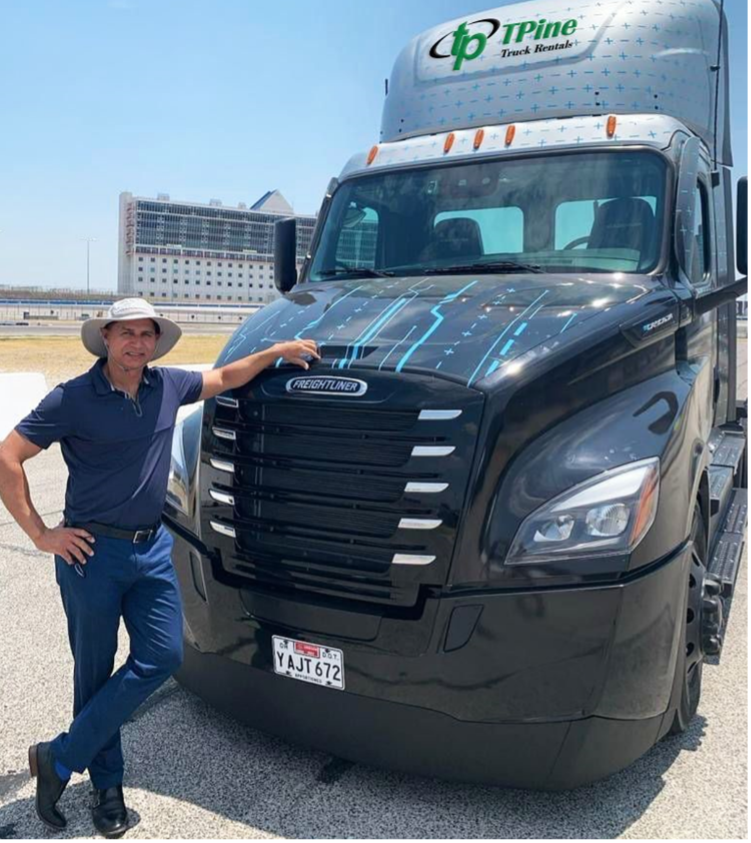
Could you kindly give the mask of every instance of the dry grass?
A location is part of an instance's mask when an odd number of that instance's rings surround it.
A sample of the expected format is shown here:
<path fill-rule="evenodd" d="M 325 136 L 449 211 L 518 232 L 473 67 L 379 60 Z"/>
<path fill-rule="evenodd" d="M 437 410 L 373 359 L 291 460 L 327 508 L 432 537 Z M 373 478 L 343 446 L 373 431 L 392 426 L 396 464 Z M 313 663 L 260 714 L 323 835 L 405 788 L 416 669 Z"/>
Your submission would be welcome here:
<path fill-rule="evenodd" d="M 94 361 L 93 356 L 85 350 L 79 337 L 9 338 L 2 337 L 0 341 L 0 372 L 43 372 L 50 387 L 74 377 L 90 368 Z M 206 335 L 184 335 L 174 349 L 158 361 L 159 365 L 205 363 L 213 363 L 229 339 L 230 334 Z"/>

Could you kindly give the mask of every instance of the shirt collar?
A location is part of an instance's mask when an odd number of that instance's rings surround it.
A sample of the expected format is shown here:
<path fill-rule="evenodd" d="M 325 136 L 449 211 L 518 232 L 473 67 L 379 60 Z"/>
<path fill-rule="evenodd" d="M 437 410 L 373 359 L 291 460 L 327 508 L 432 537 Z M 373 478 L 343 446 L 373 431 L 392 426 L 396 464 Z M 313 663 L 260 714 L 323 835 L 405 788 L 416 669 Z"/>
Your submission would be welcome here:
<path fill-rule="evenodd" d="M 103 372 L 103 368 L 107 358 L 99 358 L 91 368 L 90 371 L 95 390 L 98 395 L 106 395 L 116 391 Z M 153 380 L 153 373 L 147 365 L 142 372 L 142 383 L 151 388 Z"/>

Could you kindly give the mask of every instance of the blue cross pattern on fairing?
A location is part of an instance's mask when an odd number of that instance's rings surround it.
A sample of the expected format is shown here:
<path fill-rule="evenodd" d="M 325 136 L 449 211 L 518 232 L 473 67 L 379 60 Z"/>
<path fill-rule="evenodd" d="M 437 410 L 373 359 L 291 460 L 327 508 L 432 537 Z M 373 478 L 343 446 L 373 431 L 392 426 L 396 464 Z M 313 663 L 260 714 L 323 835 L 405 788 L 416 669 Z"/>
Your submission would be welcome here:
<path fill-rule="evenodd" d="M 453 57 L 437 58 L 430 55 L 430 47 L 443 36 L 450 47 L 451 31 L 464 21 L 460 20 L 438 26 L 412 40 L 397 59 L 384 106 L 380 150 L 375 165 L 399 164 L 409 138 L 443 132 L 504 124 L 615 113 L 620 115 L 616 139 L 662 138 L 666 146 L 675 121 L 664 122 L 668 115 L 684 123 L 712 147 L 716 74 L 707 71 L 717 60 L 718 8 L 709 0 L 611 0 L 568 4 L 534 1 L 473 14 L 466 21 L 495 18 L 504 26 L 520 19 L 577 19 L 578 26 L 573 45 L 553 56 L 547 52 L 521 57 L 503 57 L 504 44 L 498 36 L 490 40 L 480 60 L 464 62 L 461 71 L 453 70 Z M 555 139 L 541 136 L 542 125 L 534 125 L 536 137 L 512 143 L 512 149 L 610 140 L 595 120 L 568 120 Z M 719 151 L 723 155 L 724 96 L 720 90 L 718 123 Z M 410 160 L 421 157 L 421 150 L 409 147 Z M 459 135 L 450 156 L 462 153 Z M 623 119 L 628 115 L 640 115 L 634 122 Z M 487 137 L 481 151 L 491 150 Z M 553 40 L 566 43 L 565 35 Z"/>

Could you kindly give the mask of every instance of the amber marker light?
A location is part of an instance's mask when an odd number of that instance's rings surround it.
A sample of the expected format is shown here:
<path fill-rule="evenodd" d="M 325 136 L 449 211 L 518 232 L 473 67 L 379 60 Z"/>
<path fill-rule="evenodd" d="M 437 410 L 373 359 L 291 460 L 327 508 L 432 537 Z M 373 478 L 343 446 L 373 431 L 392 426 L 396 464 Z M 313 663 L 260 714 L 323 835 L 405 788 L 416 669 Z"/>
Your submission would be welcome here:
<path fill-rule="evenodd" d="M 366 162 L 368 166 L 372 164 L 378 153 L 379 149 L 378 145 L 374 145 L 370 150 L 367 158 L 367 162 Z"/>
<path fill-rule="evenodd" d="M 484 139 L 485 132 L 482 128 L 477 130 L 474 140 L 474 150 L 478 150 L 482 144 Z"/>
<path fill-rule="evenodd" d="M 512 124 L 507 127 L 505 137 L 505 145 L 508 146 L 512 143 L 515 135 L 515 126 L 516 125 Z"/>
<path fill-rule="evenodd" d="M 616 129 L 616 115 L 610 115 L 607 120 L 607 135 L 610 139 L 614 136 Z"/>
<path fill-rule="evenodd" d="M 455 134 L 451 131 L 446 138 L 444 144 L 444 154 L 448 153 L 452 147 L 455 139 Z"/>

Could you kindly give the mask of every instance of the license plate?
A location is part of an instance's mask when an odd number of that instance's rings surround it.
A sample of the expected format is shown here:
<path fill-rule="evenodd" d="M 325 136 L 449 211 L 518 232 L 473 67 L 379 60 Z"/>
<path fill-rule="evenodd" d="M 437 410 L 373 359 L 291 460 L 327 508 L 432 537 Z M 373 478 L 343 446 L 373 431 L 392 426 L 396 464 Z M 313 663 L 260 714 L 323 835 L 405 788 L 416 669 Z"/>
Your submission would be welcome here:
<path fill-rule="evenodd" d="M 344 677 L 343 654 L 340 650 L 273 635 L 273 647 L 274 673 L 329 688 L 344 689 Z"/>

